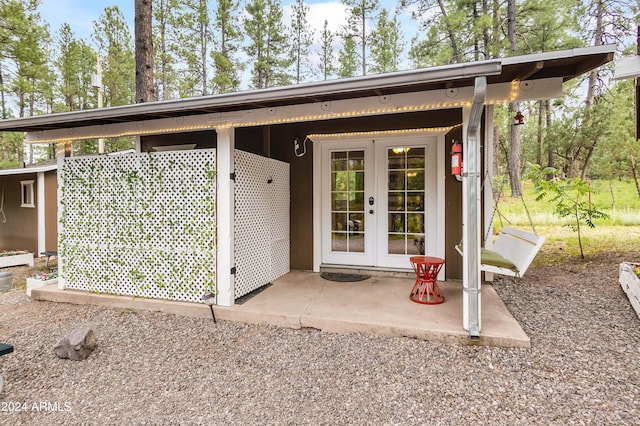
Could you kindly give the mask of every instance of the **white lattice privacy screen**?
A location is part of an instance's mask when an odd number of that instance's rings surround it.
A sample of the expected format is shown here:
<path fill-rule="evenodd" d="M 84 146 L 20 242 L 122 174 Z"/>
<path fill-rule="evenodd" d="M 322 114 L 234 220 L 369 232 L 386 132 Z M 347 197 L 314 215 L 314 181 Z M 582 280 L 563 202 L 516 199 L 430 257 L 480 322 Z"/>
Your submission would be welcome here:
<path fill-rule="evenodd" d="M 60 243 L 61 276 L 66 288 L 80 289 L 94 292 L 176 300 L 200 302 L 201 296 L 214 289 L 216 265 L 215 186 L 216 150 L 193 150 L 133 155 L 66 158 L 62 172 L 62 213 Z"/>
<path fill-rule="evenodd" d="M 290 201 L 289 164 L 242 151 L 235 150 L 236 181 L 235 186 L 235 263 L 236 267 L 235 286 L 235 297 L 238 298 L 272 281 L 289 272 L 290 268 L 289 250 L 290 244 Z"/>

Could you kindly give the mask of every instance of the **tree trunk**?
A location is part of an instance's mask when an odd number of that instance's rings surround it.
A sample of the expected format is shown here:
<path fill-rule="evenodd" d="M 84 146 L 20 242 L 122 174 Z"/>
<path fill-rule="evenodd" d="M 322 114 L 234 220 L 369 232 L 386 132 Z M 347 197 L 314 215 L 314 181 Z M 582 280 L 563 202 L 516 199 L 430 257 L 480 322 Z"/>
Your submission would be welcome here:
<path fill-rule="evenodd" d="M 208 32 L 209 30 L 207 21 L 203 16 L 203 11 L 207 10 L 207 0 L 201 0 L 198 12 L 198 18 L 200 21 L 200 48 L 202 80 L 202 96 L 208 95 L 208 71 L 207 73 L 208 65 Z"/>
<path fill-rule="evenodd" d="M 632 174 L 638 195 L 640 199 L 640 184 L 637 171 L 636 162 L 635 160 L 632 156 L 630 159 L 631 164 L 631 168 Z"/>
<path fill-rule="evenodd" d="M 443 17 L 452 48 L 453 58 L 456 63 L 461 63 L 461 56 L 456 42 L 455 35 L 451 26 L 448 19 L 448 15 L 447 15 L 443 0 L 438 0 L 438 4 Z"/>
<path fill-rule="evenodd" d="M 554 167 L 554 153 L 553 149 L 552 138 L 547 138 L 548 156 L 548 167 Z M 550 130 L 551 124 L 551 108 L 550 101 L 546 99 L 545 103 L 546 107 L 545 106 L 546 118 L 546 128 Z"/>
<path fill-rule="evenodd" d="M 492 165 L 491 176 L 496 177 L 499 173 L 499 157 L 500 153 L 499 140 L 500 135 L 498 126 L 494 124 L 493 131 L 493 154 Z"/>
<path fill-rule="evenodd" d="M 594 45 L 598 46 L 602 44 L 603 32 L 603 28 L 604 0 L 597 0 L 596 9 L 596 13 L 595 20 L 596 24 Z M 587 92 L 586 103 L 589 107 L 592 107 L 594 100 L 598 74 L 597 70 L 593 70 L 589 75 L 588 90 Z"/>
<path fill-rule="evenodd" d="M 511 196 L 517 197 L 522 195 L 522 189 L 520 179 L 520 137 L 519 126 L 514 124 L 512 120 L 510 129 L 509 170 L 511 189 Z M 515 0 L 508 0 L 508 11 L 507 15 L 508 25 L 508 35 L 511 54 L 515 54 L 517 42 L 516 37 L 516 25 Z M 509 120 L 511 120 L 519 110 L 519 102 L 511 102 L 509 105 Z"/>
<path fill-rule="evenodd" d="M 361 14 L 361 18 L 362 40 L 362 75 L 365 76 L 366 74 L 366 14 L 366 8 L 362 7 Z"/>
<path fill-rule="evenodd" d="M 474 32 L 474 60 L 477 61 L 479 60 L 480 52 L 480 41 L 476 32 Z M 472 6 L 473 8 L 473 18 L 474 26 L 477 25 L 478 15 L 478 11 L 477 4 L 474 2 Z"/>
<path fill-rule="evenodd" d="M 581 179 L 584 180 L 586 179 L 586 175 L 589 165 L 591 159 L 599 138 L 595 138 L 594 141 L 587 151 L 587 154 L 582 167 L 581 175 Z"/>
<path fill-rule="evenodd" d="M 3 119 L 7 118 L 6 110 L 5 93 L 3 74 L 3 69 L 1 61 L 0 63 L 0 95 L 1 111 L 2 115 L 0 118 Z"/>
<path fill-rule="evenodd" d="M 507 9 L 508 36 L 511 54 L 515 54 L 517 42 L 516 37 L 516 25 L 515 0 L 508 0 Z"/>
<path fill-rule="evenodd" d="M 152 0 L 135 0 L 135 47 L 136 69 L 136 102 L 141 103 L 155 100 L 155 88 L 153 80 L 153 54 L 152 31 Z"/>
<path fill-rule="evenodd" d="M 483 55 L 482 59 L 489 59 L 489 48 L 490 40 L 489 29 L 489 25 L 483 27 Z M 488 16 L 488 0 L 482 0 L 482 16 Z"/>
<path fill-rule="evenodd" d="M 522 190 L 520 178 L 520 168 L 521 164 L 520 157 L 520 138 L 519 125 L 515 125 L 512 121 L 511 125 L 509 155 L 509 173 L 511 189 L 511 196 L 518 197 L 522 195 Z M 509 104 L 509 119 L 511 120 L 519 109 L 519 102 L 513 102 Z"/>
<path fill-rule="evenodd" d="M 536 160 L 536 164 L 542 165 L 543 145 L 543 117 L 545 105 L 544 101 L 540 100 L 538 103 L 538 116 L 537 139 L 537 147 Z"/>

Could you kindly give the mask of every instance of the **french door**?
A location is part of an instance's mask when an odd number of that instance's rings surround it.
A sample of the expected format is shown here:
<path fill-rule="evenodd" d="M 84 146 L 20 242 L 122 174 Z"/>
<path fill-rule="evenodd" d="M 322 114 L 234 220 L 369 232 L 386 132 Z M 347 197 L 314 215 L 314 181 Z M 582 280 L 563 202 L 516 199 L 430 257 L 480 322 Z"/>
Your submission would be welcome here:
<path fill-rule="evenodd" d="M 436 254 L 437 242 L 436 236 L 438 198 L 436 180 L 436 137 L 421 136 L 408 138 L 391 137 L 372 140 L 339 140 L 323 142 L 321 154 L 322 174 L 322 264 L 332 264 L 396 268 L 409 268 L 408 256 L 420 254 Z"/>
<path fill-rule="evenodd" d="M 354 141 L 346 146 L 340 142 L 323 142 L 322 159 L 322 216 L 322 239 L 323 263 L 354 265 L 375 265 L 375 235 L 376 219 L 374 149 L 373 141 Z"/>

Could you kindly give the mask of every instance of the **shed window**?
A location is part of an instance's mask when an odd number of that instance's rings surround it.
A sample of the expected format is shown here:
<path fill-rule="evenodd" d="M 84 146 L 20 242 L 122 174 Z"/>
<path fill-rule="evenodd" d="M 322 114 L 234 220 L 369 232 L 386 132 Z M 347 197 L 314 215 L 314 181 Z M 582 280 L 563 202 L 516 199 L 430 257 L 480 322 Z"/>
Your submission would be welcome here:
<path fill-rule="evenodd" d="M 21 207 L 35 208 L 34 197 L 34 180 L 28 180 L 20 182 L 21 186 Z"/>

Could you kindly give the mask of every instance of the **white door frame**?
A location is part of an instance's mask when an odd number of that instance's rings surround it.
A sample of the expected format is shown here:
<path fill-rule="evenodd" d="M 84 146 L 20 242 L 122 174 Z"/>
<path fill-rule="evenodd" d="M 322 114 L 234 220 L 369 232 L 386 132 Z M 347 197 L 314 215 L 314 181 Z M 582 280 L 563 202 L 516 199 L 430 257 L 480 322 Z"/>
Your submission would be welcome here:
<path fill-rule="evenodd" d="M 367 134 L 366 139 L 380 141 L 386 140 L 393 141 L 392 145 L 397 145 L 399 140 L 422 138 L 424 139 L 435 138 L 435 181 L 434 185 L 436 209 L 435 244 L 429 249 L 436 251 L 429 254 L 444 258 L 445 248 L 444 236 L 445 232 L 445 143 L 444 132 L 432 132 L 427 131 L 408 135 L 393 135 L 387 136 L 384 132 Z M 314 137 L 313 144 L 313 223 L 314 227 L 313 236 L 314 240 L 313 265 L 313 272 L 319 272 L 322 261 L 322 152 L 322 143 L 339 140 L 344 145 L 337 145 L 336 149 L 342 148 L 349 149 L 353 141 L 365 139 L 364 135 L 352 136 L 346 135 L 327 135 L 327 139 L 318 136 Z M 375 203 L 378 210 L 382 201 L 379 196 L 385 188 L 376 188 L 376 196 L 380 201 Z M 381 172 L 376 164 L 375 170 L 377 186 L 379 181 L 378 176 Z M 406 268 L 378 268 L 381 269 L 394 269 L 411 270 L 408 264 Z M 439 277 L 443 280 L 444 274 L 444 267 Z M 381 147 L 374 150 L 381 151 Z M 377 240 L 381 241 L 378 235 Z M 381 142 L 381 146 L 386 144 Z M 429 192 L 432 197 L 433 192 Z"/>
<path fill-rule="evenodd" d="M 386 218 L 388 214 L 387 183 L 387 149 L 391 147 L 425 147 L 425 197 L 427 202 L 424 211 L 426 224 L 425 235 L 431 236 L 425 240 L 425 253 L 429 255 L 443 257 L 444 251 L 437 248 L 440 241 L 444 249 L 444 231 L 440 237 L 439 231 L 443 231 L 444 208 L 444 191 L 438 189 L 438 151 L 439 139 L 436 135 L 418 135 L 398 136 L 376 139 L 376 165 L 377 181 L 376 185 L 378 204 L 378 242 L 376 266 L 387 269 L 410 269 L 408 258 L 411 255 L 396 255 L 388 254 L 388 232 Z M 444 146 L 444 138 L 441 142 Z"/>
<path fill-rule="evenodd" d="M 322 167 L 326 168 L 330 163 L 330 153 L 336 151 L 364 151 L 365 174 L 364 189 L 364 199 L 365 203 L 364 216 L 365 233 L 364 238 L 364 252 L 333 252 L 332 247 L 332 239 L 322 238 L 322 257 L 325 263 L 343 265 L 353 265 L 370 267 L 375 265 L 377 244 L 375 228 L 377 224 L 376 215 L 370 214 L 369 210 L 377 211 L 377 205 L 370 207 L 366 201 L 369 197 L 377 197 L 377 186 L 374 141 L 370 138 L 364 139 L 350 140 L 346 143 L 341 139 L 324 141 L 321 146 Z M 331 173 L 325 173 L 325 170 L 320 170 L 321 188 L 320 194 L 322 206 L 328 206 L 331 202 Z M 323 208 L 319 226 L 322 230 L 322 235 L 331 234 L 331 209 Z"/>

